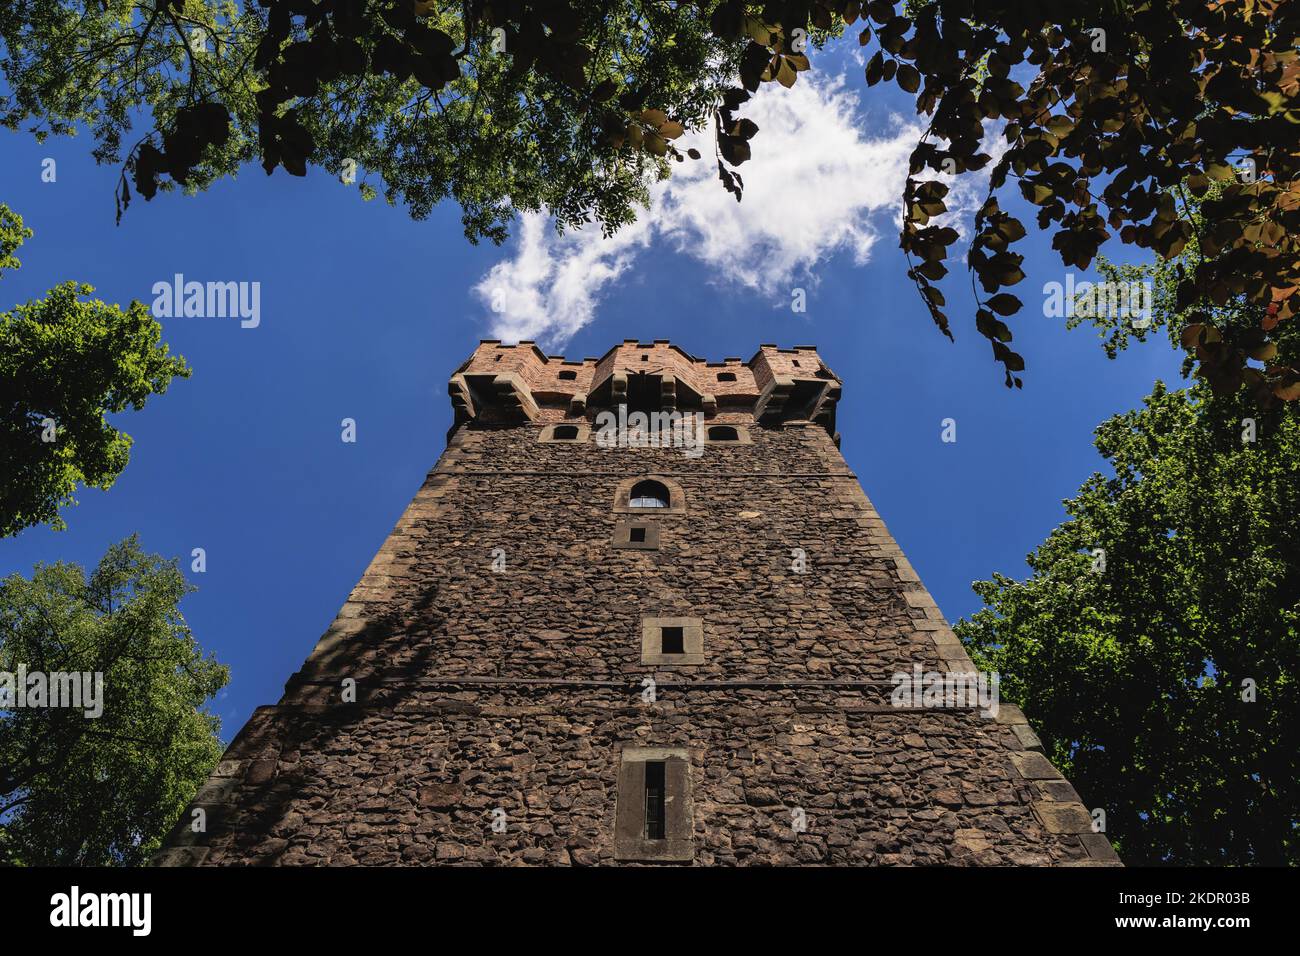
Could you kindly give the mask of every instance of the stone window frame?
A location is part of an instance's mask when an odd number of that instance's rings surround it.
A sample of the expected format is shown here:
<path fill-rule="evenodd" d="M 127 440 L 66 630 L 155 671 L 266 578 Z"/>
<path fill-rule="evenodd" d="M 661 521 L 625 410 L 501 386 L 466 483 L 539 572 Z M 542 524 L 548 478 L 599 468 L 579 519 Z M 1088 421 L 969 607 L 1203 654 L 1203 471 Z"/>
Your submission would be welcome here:
<path fill-rule="evenodd" d="M 664 666 L 699 665 L 705 663 L 703 619 L 694 617 L 642 617 L 641 660 L 642 665 Z M 661 632 L 664 627 L 681 627 L 684 653 L 678 654 L 662 654 Z"/>
<path fill-rule="evenodd" d="M 704 424 L 704 438 L 705 444 L 720 445 L 752 445 L 752 439 L 748 427 L 742 424 L 736 424 L 725 422 L 714 422 Z M 724 427 L 733 428 L 737 434 L 737 439 L 715 439 L 710 436 L 710 430 L 715 427 Z"/>
<path fill-rule="evenodd" d="M 657 523 L 652 521 L 642 521 L 628 520 L 617 523 L 613 532 L 611 546 L 616 549 L 647 550 L 660 550 L 660 531 Z M 644 528 L 646 533 L 644 541 L 639 542 L 631 540 L 631 531 L 635 528 Z M 640 511 L 661 511 L 665 509 L 636 509 Z"/>
<path fill-rule="evenodd" d="M 680 747 L 651 747 L 624 745 L 621 750 L 616 791 L 614 839 L 616 860 L 654 862 L 692 862 L 694 853 L 694 812 L 690 750 Z M 645 777 L 646 763 L 662 761 L 665 765 L 665 839 L 649 840 L 645 835 Z"/>
<path fill-rule="evenodd" d="M 686 496 L 680 484 L 661 474 L 650 473 L 623 480 L 617 487 L 614 498 L 613 512 L 617 514 L 627 514 L 647 517 L 668 514 L 684 514 L 687 510 Z M 631 491 L 639 483 L 647 480 L 661 483 L 669 491 L 669 504 L 667 508 L 634 508 L 629 505 Z"/>
<path fill-rule="evenodd" d="M 587 443 L 590 437 L 591 425 L 587 422 L 575 422 L 566 421 L 549 424 L 543 427 L 539 433 L 538 438 L 538 443 L 575 444 Z M 561 438 L 555 437 L 554 432 L 557 428 L 564 426 L 570 426 L 578 428 L 578 435 L 574 438 Z"/>

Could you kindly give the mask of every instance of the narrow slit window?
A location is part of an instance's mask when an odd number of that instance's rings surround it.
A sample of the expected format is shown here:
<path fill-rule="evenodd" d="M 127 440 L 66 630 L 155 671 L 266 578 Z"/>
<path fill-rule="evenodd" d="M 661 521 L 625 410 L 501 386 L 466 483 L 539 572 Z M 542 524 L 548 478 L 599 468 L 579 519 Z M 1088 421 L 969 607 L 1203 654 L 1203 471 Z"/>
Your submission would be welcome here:
<path fill-rule="evenodd" d="M 665 804 L 665 792 L 666 780 L 664 761 L 646 761 L 645 766 L 645 838 L 649 840 L 665 840 L 666 809 Z"/>
<path fill-rule="evenodd" d="M 679 626 L 661 628 L 661 654 L 684 654 L 684 629 Z"/>
<path fill-rule="evenodd" d="M 621 754 L 615 808 L 614 856 L 616 860 L 666 862 L 690 862 L 694 856 L 694 802 L 692 792 L 690 754 L 685 748 L 624 746 Z"/>

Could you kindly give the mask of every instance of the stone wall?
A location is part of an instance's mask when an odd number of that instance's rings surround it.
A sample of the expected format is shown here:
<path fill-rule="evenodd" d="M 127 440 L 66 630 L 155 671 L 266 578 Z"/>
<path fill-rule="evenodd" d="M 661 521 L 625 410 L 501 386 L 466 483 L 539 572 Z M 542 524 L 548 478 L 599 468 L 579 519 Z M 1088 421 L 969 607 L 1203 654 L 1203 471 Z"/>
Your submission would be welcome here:
<path fill-rule="evenodd" d="M 553 407 L 536 420 L 489 426 L 465 420 L 454 431 L 447 449 L 280 703 L 256 712 L 194 803 L 206 816 L 206 832 L 195 833 L 186 813 L 160 864 L 614 864 L 615 797 L 620 755 L 624 747 L 682 747 L 690 753 L 696 864 L 1026 864 L 1114 862 L 1108 842 L 1090 831 L 1087 811 L 1045 758 L 1019 710 L 1005 704 L 996 720 L 970 708 L 906 709 L 890 706 L 891 675 L 902 670 L 970 670 L 965 653 L 867 499 L 826 430 L 807 422 L 767 423 L 725 410 L 709 420 L 747 424 L 751 444 L 707 446 L 699 459 L 670 448 L 616 448 L 537 441 L 543 423 L 565 416 Z M 648 515 L 659 527 L 660 550 L 613 549 L 616 489 L 630 478 L 653 474 L 671 479 L 686 496 L 684 513 Z M 705 662 L 697 666 L 641 664 L 641 619 L 673 615 L 703 619 Z M 655 680 L 653 703 L 644 699 L 646 677 Z"/>

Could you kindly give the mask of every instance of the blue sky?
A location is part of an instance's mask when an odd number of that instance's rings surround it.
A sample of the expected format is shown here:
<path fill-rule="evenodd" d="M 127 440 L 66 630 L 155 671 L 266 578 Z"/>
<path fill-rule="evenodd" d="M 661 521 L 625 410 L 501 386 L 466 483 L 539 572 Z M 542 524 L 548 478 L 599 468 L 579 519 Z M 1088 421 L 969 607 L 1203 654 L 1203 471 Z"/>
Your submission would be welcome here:
<path fill-rule="evenodd" d="M 423 223 L 380 201 L 368 203 L 320 169 L 302 180 L 253 168 L 195 198 L 173 194 L 135 203 L 116 227 L 112 193 L 118 170 L 93 164 L 88 137 L 36 142 L 28 135 L 0 132 L 0 195 L 37 233 L 19 252 L 23 267 L 0 278 L 0 310 L 70 278 L 91 283 L 106 302 L 152 301 L 151 286 L 182 272 L 188 279 L 261 282 L 261 325 L 247 330 L 231 319 L 163 319 L 165 341 L 192 364 L 195 375 L 116 423 L 136 439 L 129 466 L 110 492 L 82 490 L 63 533 L 36 528 L 0 543 L 0 575 L 29 572 L 36 561 L 68 560 L 92 566 L 109 544 L 137 531 L 146 550 L 183 559 L 204 547 L 208 566 L 181 607 L 199 642 L 232 668 L 232 682 L 214 706 L 229 740 L 258 704 L 273 703 L 330 621 L 443 448 L 451 418 L 446 380 L 482 337 L 540 329 L 570 358 L 599 355 L 624 338 L 667 338 L 702 358 L 751 357 L 759 343 L 812 344 L 845 384 L 838 415 L 845 457 L 945 614 L 953 621 L 979 607 L 969 583 L 998 571 L 1021 576 L 1025 557 L 1064 516 L 1059 502 L 1102 464 L 1090 442 L 1100 420 L 1138 404 L 1157 377 L 1177 382 L 1178 358 L 1162 339 L 1108 361 L 1093 333 L 1041 315 L 1042 285 L 1066 277 L 1048 237 L 1032 231 L 1032 214 L 1008 194 L 1002 206 L 1018 211 L 1032 232 L 1021 248 L 1028 278 L 1013 290 L 1027 306 L 1011 323 L 1027 366 L 1024 391 L 1007 391 L 985 341 L 974 332 L 969 281 L 959 266 L 946 283 L 957 344 L 938 334 L 906 276 L 896 237 L 898 159 L 915 116 L 897 90 L 865 89 L 852 38 L 813 60 L 818 73 L 800 78 L 797 112 L 770 102 L 745 176 L 753 191 L 742 214 L 713 205 L 704 176 L 669 186 L 637 232 L 608 247 L 586 237 L 553 242 L 539 219 L 532 246 L 473 247 L 462 238 L 458 208 L 444 203 Z M 485 291 L 504 283 L 513 297 L 506 315 L 488 311 Z M 358 442 L 340 442 L 340 420 L 356 419 Z M 807 313 L 790 312 L 793 287 L 807 289 Z M 942 419 L 957 419 L 957 443 L 940 441 Z M 57 181 L 41 182 L 42 159 L 57 160 Z M 747 253 L 733 240 L 758 234 L 761 252 Z"/>

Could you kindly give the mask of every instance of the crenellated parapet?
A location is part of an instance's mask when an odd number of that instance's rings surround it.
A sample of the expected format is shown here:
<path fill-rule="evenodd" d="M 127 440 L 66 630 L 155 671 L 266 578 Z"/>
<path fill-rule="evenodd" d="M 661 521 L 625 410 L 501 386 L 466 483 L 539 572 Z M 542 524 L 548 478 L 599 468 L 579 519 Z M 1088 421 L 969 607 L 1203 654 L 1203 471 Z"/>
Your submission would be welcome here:
<path fill-rule="evenodd" d="M 665 339 L 646 343 L 629 338 L 600 357 L 575 360 L 546 354 L 529 340 L 510 345 L 483 339 L 470 358 L 450 378 L 449 391 L 458 424 L 471 420 L 502 423 L 523 420 L 542 422 L 584 417 L 622 405 L 648 411 L 699 411 L 708 416 L 751 416 L 757 422 L 812 421 L 835 433 L 835 410 L 842 384 L 810 345 L 787 349 L 764 343 L 748 362 L 732 357 L 714 363 L 694 356 Z"/>

